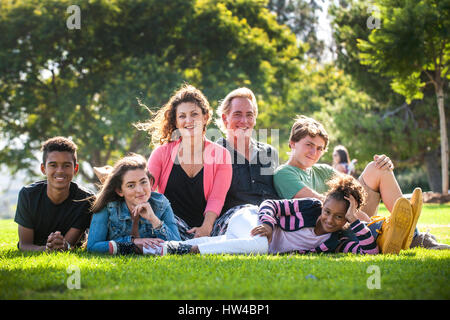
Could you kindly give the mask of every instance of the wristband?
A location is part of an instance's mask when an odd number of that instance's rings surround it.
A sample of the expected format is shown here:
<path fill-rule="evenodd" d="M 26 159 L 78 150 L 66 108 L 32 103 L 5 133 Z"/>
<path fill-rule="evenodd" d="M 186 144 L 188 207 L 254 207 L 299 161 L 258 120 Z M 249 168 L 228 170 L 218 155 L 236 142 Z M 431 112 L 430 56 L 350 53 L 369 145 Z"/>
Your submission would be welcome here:
<path fill-rule="evenodd" d="M 71 250 L 71 246 L 69 242 L 65 239 L 64 240 L 65 244 L 67 245 L 67 249 L 65 250 Z"/>
<path fill-rule="evenodd" d="M 161 220 L 160 221 L 159 225 L 154 227 L 154 229 L 160 229 L 162 227 L 163 223 Z"/>

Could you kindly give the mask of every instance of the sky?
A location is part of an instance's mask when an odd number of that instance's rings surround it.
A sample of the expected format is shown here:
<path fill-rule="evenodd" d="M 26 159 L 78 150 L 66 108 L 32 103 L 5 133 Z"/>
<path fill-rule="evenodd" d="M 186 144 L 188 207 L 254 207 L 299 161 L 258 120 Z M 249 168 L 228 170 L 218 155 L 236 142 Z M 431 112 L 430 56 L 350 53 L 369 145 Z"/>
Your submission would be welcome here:
<path fill-rule="evenodd" d="M 330 50 L 328 50 L 332 43 L 332 32 L 329 18 L 328 17 L 328 8 L 331 3 L 331 1 L 324 0 L 323 3 L 322 10 L 319 14 L 319 20 L 317 30 L 318 30 L 317 35 L 318 39 L 323 40 L 325 43 L 324 58 L 324 62 L 330 61 L 332 58 Z"/>

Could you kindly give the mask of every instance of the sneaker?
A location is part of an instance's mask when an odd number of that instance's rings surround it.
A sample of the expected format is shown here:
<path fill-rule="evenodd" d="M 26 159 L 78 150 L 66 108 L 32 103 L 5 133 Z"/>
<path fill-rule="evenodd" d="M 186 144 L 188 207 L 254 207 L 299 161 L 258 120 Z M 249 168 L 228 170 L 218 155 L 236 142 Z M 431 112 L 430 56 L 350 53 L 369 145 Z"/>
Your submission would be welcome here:
<path fill-rule="evenodd" d="M 418 235 L 414 237 L 411 243 L 410 248 L 418 247 L 422 247 L 427 249 L 436 250 L 450 249 L 450 246 L 446 244 L 438 243 L 435 237 L 431 234 L 427 232 L 428 233 L 418 233 Z"/>
<path fill-rule="evenodd" d="M 179 254 L 177 255 L 189 254 L 191 251 L 192 245 L 185 244 L 179 241 L 166 241 L 164 244 L 165 250 L 165 254 Z"/>
<path fill-rule="evenodd" d="M 166 243 L 162 243 L 164 244 L 162 246 L 158 246 L 155 248 L 147 247 L 149 248 L 143 247 L 143 254 L 145 255 L 149 255 L 162 256 L 167 254 L 167 250 Z"/>
<path fill-rule="evenodd" d="M 133 254 L 138 252 L 138 250 L 137 246 L 133 243 L 132 242 L 128 243 L 119 242 L 113 241 L 109 241 L 109 253 L 112 255 L 124 255 Z"/>
<path fill-rule="evenodd" d="M 411 230 L 413 219 L 412 207 L 408 199 L 401 197 L 396 201 L 391 215 L 387 217 L 381 228 L 381 234 L 377 238 L 377 243 L 382 253 L 391 253 L 398 254 L 402 248 L 403 244 L 408 237 Z M 414 232 L 413 228 L 412 232 Z"/>
<path fill-rule="evenodd" d="M 109 241 L 109 251 L 110 255 L 116 255 L 117 253 L 117 245 L 115 241 Z"/>
<path fill-rule="evenodd" d="M 422 191 L 421 188 L 415 188 L 410 201 L 412 207 L 413 221 L 411 227 L 411 229 L 409 235 L 405 240 L 401 248 L 405 250 L 409 249 L 414 236 L 414 232 L 419 218 L 421 213 L 423 201 Z"/>

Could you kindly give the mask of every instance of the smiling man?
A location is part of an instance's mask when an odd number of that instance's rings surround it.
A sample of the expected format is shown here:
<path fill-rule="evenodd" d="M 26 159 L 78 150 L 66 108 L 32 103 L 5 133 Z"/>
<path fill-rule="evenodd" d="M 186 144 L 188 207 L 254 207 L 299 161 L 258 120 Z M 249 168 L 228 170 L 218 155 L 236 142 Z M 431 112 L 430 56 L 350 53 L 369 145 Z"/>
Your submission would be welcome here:
<path fill-rule="evenodd" d="M 226 229 L 230 218 L 244 205 L 260 205 L 265 199 L 279 199 L 273 184 L 273 173 L 278 164 L 278 152 L 273 146 L 256 140 L 252 137 L 258 113 L 258 107 L 255 95 L 249 88 L 241 87 L 232 91 L 221 101 L 217 111 L 219 117 L 216 122 L 219 127 L 226 135 L 226 139 L 221 138 L 216 142 L 230 152 L 232 159 L 232 181 L 225 200 L 221 215 L 216 222 L 213 230 L 212 235 L 221 235 Z"/>
<path fill-rule="evenodd" d="M 77 146 L 67 138 L 61 137 L 54 137 L 44 142 L 42 146 L 43 156 L 43 161 L 41 165 L 41 172 L 46 176 L 48 180 L 39 181 L 23 187 L 19 194 L 15 218 L 15 222 L 19 224 L 18 229 L 19 240 L 18 248 L 23 251 L 40 251 L 69 250 L 77 244 L 90 222 L 90 202 L 86 199 L 92 196 L 91 192 L 82 188 L 71 180 L 78 171 L 77 154 Z"/>
<path fill-rule="evenodd" d="M 273 146 L 256 140 L 252 138 L 253 131 L 255 126 L 258 113 L 258 108 L 255 96 L 250 89 L 244 87 L 233 90 L 229 93 L 221 103 L 218 109 L 218 113 L 219 117 L 218 122 L 219 126 L 226 135 L 226 139 L 221 138 L 216 142 L 229 150 L 232 157 L 232 163 L 233 173 L 232 182 L 226 198 L 222 213 L 238 205 L 249 204 L 258 205 L 266 199 L 274 199 L 278 198 L 273 183 L 273 173 L 278 165 L 278 152 Z"/>

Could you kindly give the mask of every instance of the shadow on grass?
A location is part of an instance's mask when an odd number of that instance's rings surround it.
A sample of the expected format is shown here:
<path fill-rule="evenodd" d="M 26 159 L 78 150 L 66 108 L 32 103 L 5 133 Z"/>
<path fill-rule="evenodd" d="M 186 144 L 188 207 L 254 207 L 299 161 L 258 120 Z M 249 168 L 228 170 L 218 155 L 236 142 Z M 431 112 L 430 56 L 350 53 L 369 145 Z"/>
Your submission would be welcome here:
<path fill-rule="evenodd" d="M 382 258 L 383 260 L 387 260 L 391 259 L 396 260 L 400 257 L 406 257 L 413 258 L 417 256 L 419 252 L 429 252 L 430 254 L 429 258 L 433 258 L 433 254 L 434 250 L 421 249 L 413 249 L 402 251 L 398 254 L 361 255 L 349 253 L 316 254 L 312 253 L 306 254 L 300 254 L 296 253 L 292 254 L 277 254 L 255 255 L 241 255 L 223 254 L 209 255 L 191 254 L 187 256 L 203 258 L 212 257 L 221 257 L 225 259 L 269 259 L 267 260 L 276 259 L 304 259 L 308 260 L 315 259 L 320 259 L 332 261 L 340 260 L 357 259 L 364 260 L 368 258 Z M 114 256 L 107 254 L 96 253 L 88 252 L 83 249 L 77 249 L 70 252 L 26 252 L 15 249 L 7 249 L 5 250 L 0 250 L 0 257 L 6 259 L 11 259 L 29 257 L 55 257 L 61 255 L 83 258 L 84 259 L 100 259 L 111 260 L 128 258 L 129 259 L 164 259 L 165 257 L 146 255 L 139 255 L 135 254 L 124 256 Z M 176 257 L 181 258 L 186 256 L 170 255 L 166 257 Z"/>
<path fill-rule="evenodd" d="M 84 251 L 45 253 L 21 252 L 17 250 L 0 251 L 2 262 L 0 269 L 0 281 L 2 285 L 0 292 L 0 299 L 201 299 L 294 299 L 360 299 L 364 297 L 374 299 L 445 299 L 449 298 L 449 286 L 441 281 L 449 278 L 449 254 L 439 252 L 428 252 L 423 249 L 415 249 L 396 255 L 377 255 L 367 256 L 350 254 L 264 255 L 196 255 L 159 257 L 134 255 L 130 256 L 113 256 L 89 253 Z M 366 282 L 370 275 L 367 270 L 372 265 L 379 266 L 382 277 L 382 291 L 367 291 Z M 67 284 L 73 274 L 67 267 L 78 266 L 81 278 L 81 290 L 70 290 Z"/>

